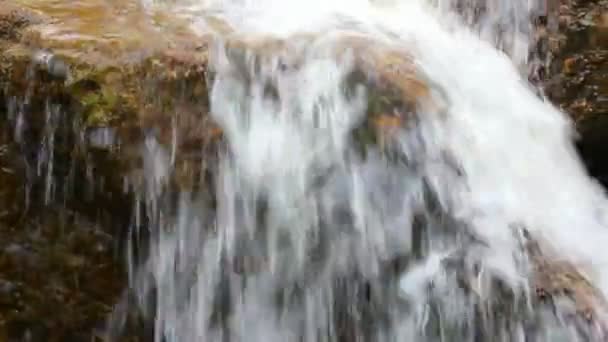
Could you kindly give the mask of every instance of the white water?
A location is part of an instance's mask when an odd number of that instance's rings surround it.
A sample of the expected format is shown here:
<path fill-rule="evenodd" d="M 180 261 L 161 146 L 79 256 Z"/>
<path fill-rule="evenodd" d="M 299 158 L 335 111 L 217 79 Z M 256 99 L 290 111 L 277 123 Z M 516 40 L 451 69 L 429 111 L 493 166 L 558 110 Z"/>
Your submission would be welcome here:
<path fill-rule="evenodd" d="M 211 59 L 215 77 L 210 94 L 212 115 L 225 131 L 228 147 L 221 155 L 216 174 L 216 210 L 194 193 L 180 192 L 176 210 L 169 205 L 161 187 L 171 173 L 170 153 L 149 139 L 143 151 L 147 187 L 138 188 L 147 205 L 148 227 L 152 232 L 149 258 L 132 272 L 132 284 L 142 304 L 153 294 L 157 303 L 150 310 L 157 341 L 490 341 L 573 341 L 574 328 L 545 308 L 534 309 L 528 289 L 531 279 L 530 263 L 522 247 L 522 227 L 543 244 L 546 254 L 574 263 L 604 294 L 608 296 L 608 228 L 605 194 L 586 174 L 572 147 L 573 127 L 565 115 L 536 96 L 520 72 L 527 59 L 529 27 L 525 26 L 531 6 L 523 1 L 512 1 L 510 8 L 494 7 L 474 31 L 462 23 L 443 0 L 434 5 L 429 1 L 302 0 L 235 0 L 188 4 L 188 13 L 215 14 L 232 25 L 238 35 L 285 38 L 289 47 L 261 58 L 253 52 L 238 57 L 224 47 L 226 37 L 218 37 Z M 337 60 L 328 49 L 347 31 L 410 52 L 421 77 L 433 81 L 432 106 L 421 103 L 415 123 L 405 127 L 391 143 L 407 163 L 391 160 L 371 146 L 365 158 L 357 153 L 349 134 L 365 116 L 366 91 L 362 86 L 346 93 L 343 82 L 354 66 L 347 55 Z M 313 43 L 304 44 L 289 37 L 304 32 L 319 34 Z M 506 33 L 498 35 L 493 23 L 508 23 Z M 398 258 L 405 266 L 396 272 L 387 266 Z M 515 299 L 506 300 L 495 282 L 512 293 Z M 192 24 L 204 31 L 210 29 L 201 18 Z M 283 68 L 284 62 L 297 57 L 296 68 Z M 496 49 L 498 42 L 510 42 L 501 47 L 508 55 Z M 267 92 L 268 83 L 277 89 L 273 96 Z M 499 309 L 493 301 L 506 303 Z"/>

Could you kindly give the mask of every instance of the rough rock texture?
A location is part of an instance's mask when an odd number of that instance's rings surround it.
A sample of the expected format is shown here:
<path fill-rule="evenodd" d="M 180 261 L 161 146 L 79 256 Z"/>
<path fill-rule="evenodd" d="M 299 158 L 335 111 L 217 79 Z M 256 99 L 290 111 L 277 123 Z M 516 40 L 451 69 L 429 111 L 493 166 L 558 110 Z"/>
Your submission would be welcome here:
<path fill-rule="evenodd" d="M 605 147 L 608 142 L 608 121 L 605 116 L 608 112 L 608 23 L 608 0 L 548 0 L 547 13 L 538 22 L 536 51 L 544 62 L 540 75 L 541 80 L 538 84 L 553 103 L 571 116 L 580 135 L 576 145 L 590 173 L 606 186 L 608 178 L 608 159 L 606 159 Z M 531 241 L 528 248 L 536 269 L 535 288 L 538 299 L 542 302 L 556 303 L 567 299 L 574 302 L 569 314 L 592 323 L 604 340 L 608 331 L 608 325 L 606 319 L 607 302 L 580 272 L 570 263 L 543 257 L 541 241 Z"/>
<path fill-rule="evenodd" d="M 608 142 L 608 24 L 608 1 L 603 0 L 591 1 L 573 0 L 563 2 L 560 8 L 560 31 L 556 34 L 550 35 L 552 53 L 554 57 L 547 77 L 546 92 L 550 99 L 564 110 L 574 119 L 580 134 L 578 148 L 591 174 L 602 182 L 604 186 L 608 185 L 608 161 L 605 147 Z"/>
<path fill-rule="evenodd" d="M 170 145 L 178 131 L 175 184 L 186 188 L 199 183 L 206 171 L 200 160 L 208 157 L 223 133 L 209 118 L 208 83 L 214 77 L 208 67 L 210 39 L 195 36 L 182 23 L 159 12 L 150 17 L 133 1 L 112 1 L 92 0 L 81 6 L 63 6 L 57 2 L 37 0 L 0 0 L 0 113 L 7 114 L 1 121 L 0 172 L 0 219 L 0 340 L 21 341 L 29 335 L 32 341 L 90 341 L 91 331 L 98 329 L 124 286 L 121 268 L 114 255 L 123 248 L 116 241 L 129 221 L 131 200 L 122 190 L 122 174 L 137 168 L 141 162 L 138 155 L 143 137 L 152 133 L 162 144 Z M 430 82 L 417 73 L 406 52 L 393 50 L 358 37 L 344 37 L 337 41 L 333 53 L 339 55 L 354 50 L 355 66 L 350 81 L 367 85 L 369 97 L 367 120 L 355 133 L 360 141 L 382 143 L 395 128 L 409 124 L 414 113 L 422 106 L 439 106 L 428 101 Z M 555 57 L 553 66 L 563 65 L 563 73 L 554 73 L 546 87 L 551 97 L 564 106 L 580 123 L 605 113 L 606 52 L 597 48 L 605 38 L 606 3 L 582 2 L 576 6 L 560 7 L 562 25 L 575 19 L 591 33 L 582 35 L 569 23 L 566 36 L 548 35 L 548 47 Z M 545 257 L 537 242 L 531 242 L 530 253 L 538 272 L 534 286 L 538 301 L 568 297 L 576 302 L 574 314 L 592 321 L 598 308 L 605 306 L 605 301 L 573 266 L 555 263 Z M 56 116 L 67 129 L 57 134 L 57 144 L 53 146 L 56 164 L 50 171 L 57 188 L 52 205 L 43 200 L 49 183 L 45 176 L 33 171 L 40 161 L 43 141 L 48 141 L 49 118 Z M 254 52 L 258 59 L 296 42 L 236 36 L 227 42 L 233 59 L 243 58 L 243 51 Z M 87 137 L 106 133 L 112 136 L 111 142 L 98 149 L 89 140 L 81 141 L 83 131 Z M 583 53 L 576 37 L 589 37 Z M 23 130 L 18 124 L 21 114 L 30 125 Z M 231 29 L 218 21 L 215 25 L 227 34 Z M 208 155 L 200 154 L 201 146 L 212 146 Z M 300 37 L 301 44 L 316 37 Z M 568 57 L 568 51 L 578 51 L 575 57 Z M 55 107 L 63 114 L 49 114 Z"/>
<path fill-rule="evenodd" d="M 0 111 L 3 115 L 0 183 L 5 185 L 0 200 L 8 210 L 0 219 L 0 289 L 3 293 L 0 314 L 0 340 L 19 341 L 29 338 L 34 341 L 90 340 L 91 334 L 102 330 L 105 318 L 125 286 L 120 258 L 133 201 L 122 191 L 124 173 L 141 173 L 140 147 L 145 136 L 154 136 L 161 144 L 170 145 L 178 132 L 175 180 L 171 182 L 180 187 L 191 187 L 205 177 L 205 162 L 212 164 L 212 151 L 202 156 L 200 146 L 211 145 L 221 137 L 221 131 L 208 117 L 207 81 L 212 78 L 207 67 L 209 47 L 206 37 L 196 39 L 175 20 L 155 14 L 151 23 L 134 2 L 89 1 L 86 5 L 68 6 L 48 1 L 0 0 Z M 351 39 L 338 46 L 361 49 L 352 81 L 367 83 L 372 91 L 368 124 L 361 126 L 372 139 L 403 123 L 405 116 L 413 113 L 427 89 L 416 77 L 408 56 L 397 51 L 380 54 L 364 42 Z M 238 55 L 239 47 L 255 52 L 256 44 L 235 37 L 231 50 Z M 261 41 L 261 47 L 282 42 Z"/>
<path fill-rule="evenodd" d="M 83 129 L 98 127 L 111 127 L 116 129 L 124 144 L 140 140 L 146 128 L 153 128 L 161 143 L 169 143 L 172 138 L 172 120 L 180 134 L 177 151 L 184 151 L 181 147 L 197 146 L 210 136 L 218 136 L 220 130 L 208 119 L 207 81 L 212 78 L 212 72 L 208 70 L 209 36 L 198 36 L 184 28 L 179 19 L 170 19 L 161 12 L 155 13 L 150 20 L 134 2 L 128 1 L 121 5 L 100 1 L 93 1 L 83 8 L 76 6 L 49 5 L 49 1 L 19 0 L 17 5 L 7 0 L 1 0 L 3 5 L 0 14 L 6 34 L 0 36 L 0 44 L 5 47 L 0 55 L 0 87 L 3 91 L 2 99 L 23 98 L 26 94 L 35 99 L 51 97 L 60 101 L 68 111 L 77 113 Z M 368 84 L 370 103 L 368 120 L 374 136 L 385 128 L 403 124 L 405 115 L 413 113 L 428 94 L 428 89 L 414 69 L 407 55 L 401 51 L 394 51 L 356 36 L 338 40 L 335 54 L 354 49 L 358 58 L 352 79 L 363 76 L 359 81 Z M 251 51 L 261 56 L 285 46 L 287 42 L 261 38 L 236 36 L 229 39 L 228 48 L 237 56 L 241 50 Z M 214 27 L 226 34 L 232 33 L 226 24 L 216 20 Z M 46 61 L 41 51 L 47 52 L 53 59 Z M 302 41 L 314 39 L 316 37 L 303 37 Z M 145 39 L 153 34 L 155 39 Z"/>
<path fill-rule="evenodd" d="M 96 7 L 81 9 L 77 6 L 65 7 L 60 11 L 42 7 L 11 5 L 12 1 L 2 0 L 0 18 L 3 29 L 0 37 L 3 48 L 0 73 L 6 96 L 23 94 L 26 87 L 38 92 L 67 95 L 81 109 L 87 126 L 106 125 L 114 121 L 123 121 L 124 114 L 143 114 L 148 107 L 155 106 L 146 91 L 151 78 L 156 82 L 155 87 L 167 92 L 166 100 L 176 97 L 178 102 L 177 79 L 180 83 L 204 79 L 207 52 L 189 42 L 195 40 L 177 28 L 170 35 L 164 34 L 164 29 L 134 15 L 121 17 L 120 21 L 113 19 L 112 14 L 121 8 L 99 1 Z M 65 63 L 70 70 L 54 75 L 50 72 L 53 67 L 52 62 L 45 63 L 38 54 L 42 51 L 48 51 L 58 58 L 55 63 Z M 27 75 L 33 61 L 44 75 Z M 202 96 L 198 92 L 181 96 Z M 78 18 L 78 22 L 74 23 L 66 18 Z M 186 89 L 199 89 L 194 87 L 182 87 Z M 111 26 L 112 31 L 102 29 Z M 41 76 L 53 76 L 50 80 Z M 141 11 L 133 11 L 141 16 Z"/>

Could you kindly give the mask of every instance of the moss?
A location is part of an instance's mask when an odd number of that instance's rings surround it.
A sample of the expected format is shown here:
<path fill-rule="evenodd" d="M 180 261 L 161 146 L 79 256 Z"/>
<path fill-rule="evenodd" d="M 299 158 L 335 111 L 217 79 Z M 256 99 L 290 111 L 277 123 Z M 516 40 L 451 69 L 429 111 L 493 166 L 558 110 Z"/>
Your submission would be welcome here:
<path fill-rule="evenodd" d="M 200 64 L 188 65 L 188 61 L 179 63 L 162 55 L 155 56 L 135 64 L 128 63 L 118 66 L 92 65 L 82 61 L 75 62 L 70 58 L 65 58 L 72 63 L 72 73 L 66 82 L 58 82 L 48 79 L 43 72 L 38 74 L 36 78 L 27 80 L 27 71 L 30 66 L 31 56 L 26 49 L 16 44 L 4 43 L 13 49 L 6 49 L 0 55 L 0 85 L 10 89 L 9 93 L 23 94 L 26 88 L 35 88 L 33 93 L 42 98 L 51 94 L 67 98 L 80 106 L 86 126 L 108 125 L 119 117 L 135 119 L 145 115 L 149 101 L 160 102 L 160 107 L 168 110 L 175 107 L 176 100 L 185 96 L 196 97 L 206 94 L 205 79 Z M 185 83 L 192 83 L 192 87 L 180 87 Z M 185 95 L 183 88 L 192 92 Z"/>

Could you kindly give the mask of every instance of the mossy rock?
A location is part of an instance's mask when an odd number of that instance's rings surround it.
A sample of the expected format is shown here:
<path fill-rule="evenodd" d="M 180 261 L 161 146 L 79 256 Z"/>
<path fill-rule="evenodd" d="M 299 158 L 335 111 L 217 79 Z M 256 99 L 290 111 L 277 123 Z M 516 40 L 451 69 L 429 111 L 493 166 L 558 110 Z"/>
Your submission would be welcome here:
<path fill-rule="evenodd" d="M 16 1 L 0 0 L 0 83 L 4 98 L 23 95 L 26 91 L 36 98 L 61 98 L 63 102 L 70 104 L 83 115 L 86 127 L 119 125 L 142 118 L 148 109 L 146 107 L 151 99 L 163 98 L 165 109 L 171 108 L 173 99 L 177 97 L 180 83 L 198 78 L 202 82 L 206 64 L 206 53 L 190 42 L 196 39 L 183 30 L 160 35 L 153 26 L 148 25 L 141 10 L 121 19 L 120 24 L 111 16 L 119 6 L 109 8 L 106 2 L 92 1 L 87 13 L 86 6 L 56 6 L 44 1 Z M 36 56 L 42 51 L 69 67 L 69 73 L 63 77 L 52 77 L 49 66 L 36 60 Z M 115 32 L 117 25 L 125 26 L 124 34 L 120 35 Z M 146 88 L 154 88 L 155 95 L 146 94 Z M 138 22 L 124 22 L 125 18 L 138 18 Z M 136 2 L 126 2 L 124 6 L 132 6 Z M 155 33 L 155 40 L 146 38 Z M 111 20 L 116 21 L 116 25 L 108 25 Z M 76 35 L 70 39 L 64 39 L 69 35 Z M 76 32 L 80 29 L 92 31 Z M 201 92 L 199 85 L 197 92 Z"/>

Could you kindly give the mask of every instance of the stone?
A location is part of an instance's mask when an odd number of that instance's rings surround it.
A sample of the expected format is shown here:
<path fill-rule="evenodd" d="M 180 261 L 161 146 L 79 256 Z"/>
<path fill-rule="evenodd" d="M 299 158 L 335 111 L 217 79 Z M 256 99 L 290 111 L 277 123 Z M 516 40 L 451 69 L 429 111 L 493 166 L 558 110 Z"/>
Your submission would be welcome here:
<path fill-rule="evenodd" d="M 101 156 L 89 150 L 81 151 L 81 146 L 66 146 L 62 156 L 71 161 L 90 158 L 97 171 L 86 186 L 98 186 L 104 179 L 107 198 L 95 198 L 96 208 L 81 208 L 78 203 L 69 203 L 77 211 L 97 218 L 104 208 L 112 215 L 129 217 L 129 199 L 122 197 L 124 173 L 137 167 L 139 148 L 146 133 L 154 131 L 156 139 L 164 146 L 171 146 L 173 129 L 180 133 L 175 184 L 189 188 L 200 182 L 192 175 L 200 173 L 200 158 L 211 158 L 213 147 L 204 155 L 192 153 L 206 146 L 212 146 L 223 138 L 222 130 L 211 118 L 207 94 L 213 72 L 209 64 L 210 37 L 190 31 L 185 23 L 160 12 L 150 14 L 135 1 L 90 0 L 83 6 L 66 5 L 57 7 L 44 0 L 0 0 L 0 109 L 9 109 L 10 99 L 25 101 L 27 92 L 33 107 L 28 114 L 32 124 L 43 121 L 46 103 L 56 103 L 70 114 L 70 122 L 81 122 L 80 129 L 88 133 L 89 144 L 108 153 Z M 420 74 L 408 53 L 361 37 L 344 36 L 336 39 L 328 53 L 340 57 L 354 51 L 355 61 L 350 81 L 366 85 L 369 100 L 366 119 L 358 133 L 361 140 L 368 139 L 382 147 L 394 132 L 415 121 L 410 119 L 424 108 L 426 112 L 441 112 L 441 104 L 431 97 L 432 82 Z M 106 302 L 115 300 L 122 284 L 111 263 L 97 263 L 97 255 L 82 255 L 62 237 L 55 250 L 40 247 L 55 267 L 43 276 L 59 277 L 65 272 L 77 272 L 76 280 L 54 288 L 58 297 L 46 298 L 31 288 L 24 299 L 52 308 L 66 298 L 74 298 L 65 314 L 97 321 L 109 309 L 98 303 L 85 300 L 86 296 L 101 295 Z M 542 297 L 569 296 L 575 301 L 575 314 L 591 319 L 606 302 L 574 267 L 556 263 L 532 243 L 529 252 L 536 267 L 533 288 Z M 227 37 L 226 46 L 234 62 L 243 59 L 243 52 L 251 52 L 261 60 L 293 45 L 305 46 L 319 37 L 304 35 L 285 41 L 265 37 L 232 35 L 231 27 L 216 18 L 213 25 Z M 7 322 L 10 337 L 23 339 L 34 323 L 23 323 L 23 318 L 18 315 L 0 313 L 0 321 Z M 9 269 L 11 275 L 40 290 L 48 287 L 38 274 L 22 274 L 13 268 Z M 54 322 L 63 329 L 84 329 L 88 322 Z M 47 235 L 60 237 L 60 225 L 55 226 L 45 219 Z M 242 260 L 242 270 L 255 269 L 260 261 L 253 258 Z M 299 62 L 297 54 L 285 58 L 285 67 L 297 68 Z M 569 73 L 576 73 L 576 63 L 563 61 Z M 98 244 L 94 241 L 86 244 L 96 253 Z M 9 244 L 9 253 L 13 258 L 17 251 Z M 3 232 L 17 233 L 2 226 Z M 14 307 L 20 308 L 21 302 L 13 302 Z M 46 243 L 57 242 L 47 236 Z"/>

